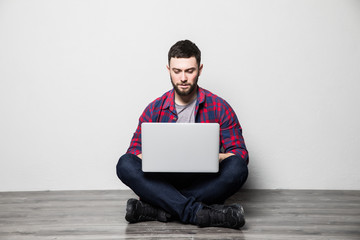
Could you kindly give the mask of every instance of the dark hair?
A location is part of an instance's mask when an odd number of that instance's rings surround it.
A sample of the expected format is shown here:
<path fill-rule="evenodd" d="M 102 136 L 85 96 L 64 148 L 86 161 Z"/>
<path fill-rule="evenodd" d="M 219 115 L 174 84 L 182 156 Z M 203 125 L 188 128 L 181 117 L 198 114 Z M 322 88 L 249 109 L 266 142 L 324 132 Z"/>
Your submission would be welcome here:
<path fill-rule="evenodd" d="M 170 65 L 170 60 L 172 57 L 177 58 L 186 58 L 195 57 L 197 62 L 198 66 L 200 66 L 201 58 L 201 52 L 199 48 L 194 43 L 189 40 L 181 40 L 174 44 L 170 49 L 168 55 L 168 61 Z"/>

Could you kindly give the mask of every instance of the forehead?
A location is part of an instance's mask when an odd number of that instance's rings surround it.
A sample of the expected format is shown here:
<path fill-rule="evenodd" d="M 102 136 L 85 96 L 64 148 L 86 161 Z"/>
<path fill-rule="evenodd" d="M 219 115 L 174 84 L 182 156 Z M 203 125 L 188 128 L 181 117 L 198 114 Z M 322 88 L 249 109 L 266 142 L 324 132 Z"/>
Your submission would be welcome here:
<path fill-rule="evenodd" d="M 195 57 L 192 57 L 188 58 L 171 58 L 170 61 L 169 66 L 170 64 L 170 68 L 185 69 L 193 68 L 193 67 L 197 68 L 197 62 Z"/>

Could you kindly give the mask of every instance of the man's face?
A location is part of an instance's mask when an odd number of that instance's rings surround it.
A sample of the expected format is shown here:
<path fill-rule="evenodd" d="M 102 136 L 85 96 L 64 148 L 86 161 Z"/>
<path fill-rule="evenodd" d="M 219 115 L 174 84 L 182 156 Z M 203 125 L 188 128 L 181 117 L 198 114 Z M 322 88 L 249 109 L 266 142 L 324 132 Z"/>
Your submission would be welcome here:
<path fill-rule="evenodd" d="M 188 96 L 194 93 L 196 89 L 198 80 L 202 70 L 202 64 L 199 68 L 195 57 L 188 58 L 171 58 L 170 63 L 167 67 L 169 71 L 172 84 L 177 94 L 181 96 Z"/>

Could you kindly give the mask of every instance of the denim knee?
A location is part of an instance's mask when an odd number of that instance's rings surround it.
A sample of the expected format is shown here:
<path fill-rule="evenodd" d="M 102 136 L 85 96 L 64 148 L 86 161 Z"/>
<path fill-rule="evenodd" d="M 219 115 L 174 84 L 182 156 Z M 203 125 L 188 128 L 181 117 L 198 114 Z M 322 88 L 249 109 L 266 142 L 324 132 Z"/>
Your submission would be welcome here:
<path fill-rule="evenodd" d="M 241 158 L 235 155 L 234 155 L 227 158 L 220 163 L 220 172 L 225 174 L 227 176 L 226 177 L 222 179 L 225 181 L 225 184 L 229 184 L 235 186 L 239 188 L 246 182 L 248 175 L 248 169 L 246 161 L 245 161 Z"/>
<path fill-rule="evenodd" d="M 140 167 L 140 171 L 141 169 L 141 159 L 139 159 L 136 155 L 130 154 L 123 154 L 125 155 L 121 156 L 116 166 L 116 172 L 119 179 L 126 184 L 130 179 L 136 178 L 136 175 Z"/>

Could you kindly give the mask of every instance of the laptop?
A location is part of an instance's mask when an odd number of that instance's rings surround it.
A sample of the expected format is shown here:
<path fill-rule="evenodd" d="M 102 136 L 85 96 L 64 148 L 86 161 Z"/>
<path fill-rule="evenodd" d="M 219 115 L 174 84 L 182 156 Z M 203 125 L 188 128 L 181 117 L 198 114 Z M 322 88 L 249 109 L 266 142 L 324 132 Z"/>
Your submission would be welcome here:
<path fill-rule="evenodd" d="M 202 173 L 214 173 L 219 171 L 219 123 L 157 123 L 142 123 L 141 127 L 142 153 L 142 168 L 143 172 L 170 172 L 193 173 L 197 172 Z"/>

